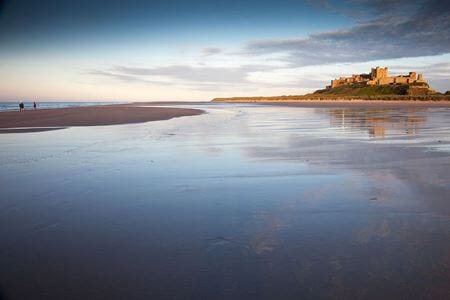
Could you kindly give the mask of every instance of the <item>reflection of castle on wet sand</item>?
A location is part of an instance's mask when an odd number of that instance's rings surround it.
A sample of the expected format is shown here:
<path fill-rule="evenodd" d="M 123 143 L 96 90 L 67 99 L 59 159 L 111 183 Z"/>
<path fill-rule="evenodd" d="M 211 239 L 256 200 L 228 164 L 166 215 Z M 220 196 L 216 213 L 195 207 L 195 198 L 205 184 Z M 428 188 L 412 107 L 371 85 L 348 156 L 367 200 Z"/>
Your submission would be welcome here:
<path fill-rule="evenodd" d="M 392 108 L 368 108 L 364 109 L 332 109 L 329 111 L 330 117 L 330 122 L 332 127 L 347 127 L 367 131 L 371 137 L 383 138 L 389 131 L 396 133 L 403 133 L 409 135 L 417 134 L 424 124 L 426 120 L 426 117 L 419 113 L 426 110 L 426 108 L 416 108 L 404 110 L 399 114 L 399 110 Z"/>

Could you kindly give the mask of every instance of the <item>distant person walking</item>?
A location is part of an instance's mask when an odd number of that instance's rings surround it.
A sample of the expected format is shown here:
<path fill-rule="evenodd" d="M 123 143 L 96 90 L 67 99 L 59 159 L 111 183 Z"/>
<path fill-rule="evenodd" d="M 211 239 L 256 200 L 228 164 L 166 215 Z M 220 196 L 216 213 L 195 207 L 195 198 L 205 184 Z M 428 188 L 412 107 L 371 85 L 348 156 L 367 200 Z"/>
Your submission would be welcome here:
<path fill-rule="evenodd" d="M 35 111 L 37 109 L 37 105 L 36 102 L 33 102 L 33 107 Z"/>
<path fill-rule="evenodd" d="M 24 109 L 24 103 L 22 101 L 19 103 L 19 107 L 21 113 Z"/>

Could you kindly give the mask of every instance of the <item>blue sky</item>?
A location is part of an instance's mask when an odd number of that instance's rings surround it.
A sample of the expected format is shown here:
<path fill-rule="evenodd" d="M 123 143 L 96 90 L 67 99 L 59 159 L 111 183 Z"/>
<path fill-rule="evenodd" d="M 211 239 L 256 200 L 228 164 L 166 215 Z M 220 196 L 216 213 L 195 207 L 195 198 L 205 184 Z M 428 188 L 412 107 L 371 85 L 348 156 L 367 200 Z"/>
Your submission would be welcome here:
<path fill-rule="evenodd" d="M 253 1 L 146 1 L 140 0 L 120 1 L 110 0 L 72 1 L 0 0 L 0 100 L 34 99 L 39 101 L 48 100 L 208 100 L 214 97 L 257 95 L 300 94 L 324 87 L 332 77 L 368 71 L 374 65 L 388 66 L 393 74 L 413 70 L 423 73 L 433 87 L 441 91 L 450 90 L 450 8 L 441 1 L 414 0 L 409 2 L 388 0 L 304 1 Z"/>

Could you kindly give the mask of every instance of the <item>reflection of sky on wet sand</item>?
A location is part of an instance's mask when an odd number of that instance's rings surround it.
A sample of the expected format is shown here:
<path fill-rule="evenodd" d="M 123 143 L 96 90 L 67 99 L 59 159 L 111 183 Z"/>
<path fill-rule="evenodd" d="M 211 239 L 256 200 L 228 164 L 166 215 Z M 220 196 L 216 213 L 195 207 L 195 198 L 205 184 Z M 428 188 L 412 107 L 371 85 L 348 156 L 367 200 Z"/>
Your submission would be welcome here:
<path fill-rule="evenodd" d="M 372 109 L 322 109 L 241 105 L 210 105 L 206 115 L 144 124 L 89 128 L 73 128 L 59 131 L 0 135 L 0 179 L 2 190 L 0 205 L 0 233 L 3 238 L 0 248 L 0 285 L 6 295 L 19 298 L 39 297 L 72 299 L 87 298 L 277 298 L 281 299 L 360 298 L 370 299 L 427 298 L 445 298 L 449 296 L 450 256 L 449 153 L 449 111 L 445 109 L 380 110 Z"/>

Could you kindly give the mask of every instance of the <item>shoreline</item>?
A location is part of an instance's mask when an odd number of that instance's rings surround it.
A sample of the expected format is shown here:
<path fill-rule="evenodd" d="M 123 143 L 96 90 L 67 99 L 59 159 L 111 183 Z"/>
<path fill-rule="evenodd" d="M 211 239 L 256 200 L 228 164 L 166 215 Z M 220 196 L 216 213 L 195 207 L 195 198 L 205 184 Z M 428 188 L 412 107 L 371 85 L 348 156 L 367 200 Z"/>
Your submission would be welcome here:
<path fill-rule="evenodd" d="M 344 107 L 436 107 L 445 108 L 450 107 L 450 101 L 417 100 L 348 100 L 344 99 L 338 100 L 250 100 L 252 99 L 245 100 L 242 99 L 238 100 L 213 100 L 212 103 L 234 103 L 238 104 L 249 103 L 257 104 L 278 105 L 292 106 L 309 107 L 333 107 L 337 106 Z"/>
<path fill-rule="evenodd" d="M 164 107 L 142 107 L 130 105 L 119 104 L 108 105 L 62 108 L 43 109 L 33 110 L 26 110 L 22 112 L 14 111 L 10 111 L 0 112 L 0 134 L 5 133 L 36 132 L 63 129 L 68 127 L 85 126 L 102 126 L 127 124 L 166 120 L 178 117 L 199 115 L 205 112 L 199 109 Z"/>

